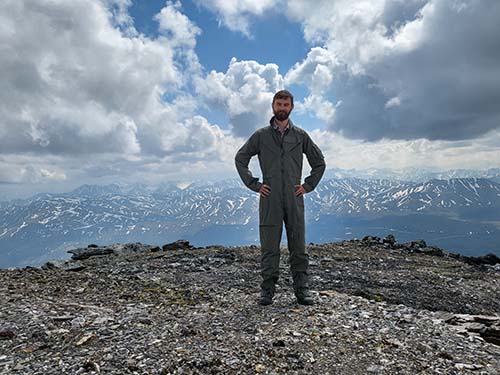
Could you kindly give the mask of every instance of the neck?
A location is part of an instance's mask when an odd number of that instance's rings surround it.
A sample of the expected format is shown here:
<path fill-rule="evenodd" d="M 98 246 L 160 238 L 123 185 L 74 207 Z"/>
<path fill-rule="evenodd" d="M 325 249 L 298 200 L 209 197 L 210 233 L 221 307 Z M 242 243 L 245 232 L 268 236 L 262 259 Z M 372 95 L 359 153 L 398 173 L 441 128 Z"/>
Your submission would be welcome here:
<path fill-rule="evenodd" d="M 279 120 L 275 118 L 275 121 L 278 126 L 283 129 L 284 128 L 288 125 L 289 120 L 287 117 L 287 119 L 283 121 L 279 121 Z"/>

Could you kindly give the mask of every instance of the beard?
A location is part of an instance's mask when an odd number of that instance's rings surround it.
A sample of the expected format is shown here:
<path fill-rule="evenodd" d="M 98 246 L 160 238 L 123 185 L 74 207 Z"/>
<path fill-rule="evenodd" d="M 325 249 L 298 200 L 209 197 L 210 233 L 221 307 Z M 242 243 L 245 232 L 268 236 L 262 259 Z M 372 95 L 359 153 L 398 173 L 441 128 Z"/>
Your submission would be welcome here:
<path fill-rule="evenodd" d="M 284 120 L 288 119 L 289 115 L 291 111 L 287 112 L 287 111 L 282 110 L 280 111 L 273 111 L 276 119 L 279 121 L 284 121 Z"/>

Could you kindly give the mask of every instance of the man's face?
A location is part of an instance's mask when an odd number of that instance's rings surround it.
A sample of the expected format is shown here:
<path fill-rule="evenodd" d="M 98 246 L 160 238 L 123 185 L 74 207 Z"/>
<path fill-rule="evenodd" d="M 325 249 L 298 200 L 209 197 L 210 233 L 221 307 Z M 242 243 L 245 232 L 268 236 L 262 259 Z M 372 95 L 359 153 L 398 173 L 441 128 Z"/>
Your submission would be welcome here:
<path fill-rule="evenodd" d="M 277 120 L 282 121 L 286 120 L 289 116 L 292 110 L 293 110 L 293 106 L 291 102 L 291 98 L 288 98 L 284 99 L 276 99 L 273 104 L 272 107 L 274 115 Z"/>

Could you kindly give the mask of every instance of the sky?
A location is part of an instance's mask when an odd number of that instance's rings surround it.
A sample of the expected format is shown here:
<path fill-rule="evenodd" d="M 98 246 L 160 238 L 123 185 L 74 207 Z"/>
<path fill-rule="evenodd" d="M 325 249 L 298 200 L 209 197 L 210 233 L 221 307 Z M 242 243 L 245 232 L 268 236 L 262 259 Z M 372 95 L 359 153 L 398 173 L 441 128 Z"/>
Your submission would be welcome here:
<path fill-rule="evenodd" d="M 402 171 L 409 167 L 436 170 L 500 168 L 500 1 L 489 0 L 316 0 L 313 7 L 308 0 L 191 0 L 181 1 L 83 0 L 1 0 L 0 9 L 0 200 L 23 197 L 39 192 L 64 192 L 83 184 L 188 182 L 194 179 L 213 180 L 238 177 L 234 164 L 234 154 L 255 130 L 268 125 L 273 94 L 284 87 L 295 94 L 294 123 L 306 130 L 323 151 L 328 168 L 354 169 L 383 168 Z M 260 175 L 256 159 L 250 165 L 255 175 Z"/>

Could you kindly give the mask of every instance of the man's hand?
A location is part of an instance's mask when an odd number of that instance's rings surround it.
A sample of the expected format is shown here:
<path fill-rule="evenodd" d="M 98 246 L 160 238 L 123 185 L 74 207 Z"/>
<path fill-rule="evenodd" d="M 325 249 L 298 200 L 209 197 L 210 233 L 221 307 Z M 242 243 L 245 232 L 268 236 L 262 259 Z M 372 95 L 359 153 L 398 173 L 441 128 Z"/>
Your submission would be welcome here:
<path fill-rule="evenodd" d="M 306 192 L 303 186 L 301 185 L 295 185 L 296 188 L 295 193 L 296 196 L 304 196 L 302 195 L 306 194 Z"/>
<path fill-rule="evenodd" d="M 267 197 L 270 193 L 271 189 L 269 188 L 271 187 L 265 184 L 262 184 L 261 188 L 259 190 L 259 194 L 264 197 Z"/>

